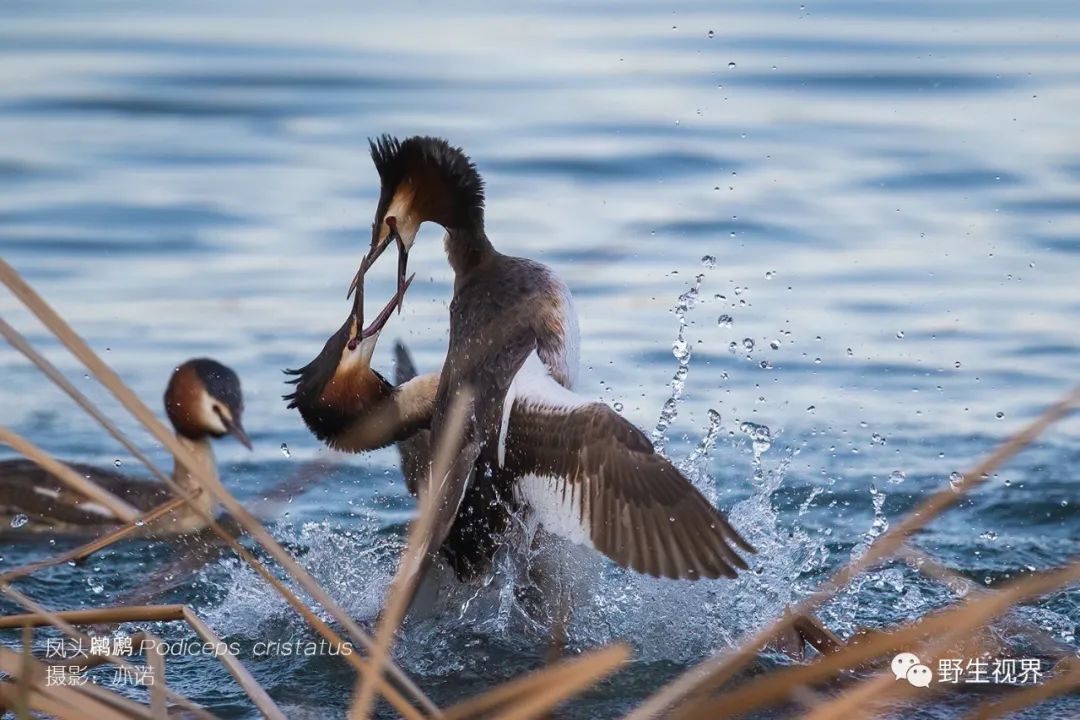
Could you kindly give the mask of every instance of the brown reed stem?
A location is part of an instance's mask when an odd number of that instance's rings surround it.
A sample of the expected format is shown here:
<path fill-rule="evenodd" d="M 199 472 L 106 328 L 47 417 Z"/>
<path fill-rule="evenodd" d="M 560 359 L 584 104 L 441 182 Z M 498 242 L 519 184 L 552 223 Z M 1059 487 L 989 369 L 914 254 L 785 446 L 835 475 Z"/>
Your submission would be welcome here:
<path fill-rule="evenodd" d="M 1057 696 L 1080 690 L 1080 664 L 1074 656 L 1065 662 L 1066 666 L 1056 676 L 1045 682 L 1010 693 L 1004 699 L 983 703 L 965 717 L 965 720 L 990 720 L 1014 713 Z"/>
<path fill-rule="evenodd" d="M 380 618 L 375 646 L 370 655 L 372 671 L 360 685 L 349 715 L 352 720 L 368 718 L 376 696 L 376 679 L 381 676 L 383 665 L 388 658 L 395 634 L 407 610 L 417 584 L 421 581 L 420 572 L 424 555 L 432 551 L 432 536 L 437 514 L 443 507 L 446 482 L 435 483 L 433 478 L 444 478 L 452 467 L 452 456 L 464 436 L 467 415 L 472 405 L 472 391 L 458 394 L 450 407 L 446 426 L 435 453 L 430 470 L 432 490 L 421 495 L 419 514 L 410 527 L 407 544 L 390 587 L 389 595 Z"/>
<path fill-rule="evenodd" d="M 152 605 L 144 606 L 99 608 L 42 613 L 38 612 L 0 617 L 0 629 L 16 628 L 21 626 L 38 627 L 53 624 L 53 619 L 57 618 L 73 625 L 134 622 L 165 622 L 183 620 L 184 605 Z"/>
<path fill-rule="evenodd" d="M 133 717 L 155 720 L 145 707 L 96 685 L 88 683 L 82 686 L 74 687 L 58 685 L 48 686 L 44 681 L 46 672 L 43 666 L 32 660 L 27 671 L 22 657 L 7 648 L 0 647 L 0 671 L 15 677 L 19 683 L 28 690 L 28 703 L 32 693 L 50 695 L 74 709 L 79 709 L 81 714 L 72 716 L 82 719 L 89 717 L 105 719 L 129 720 Z"/>
<path fill-rule="evenodd" d="M 506 682 L 480 695 L 475 696 L 445 710 L 445 720 L 462 720 L 490 713 L 504 707 L 517 700 L 533 696 L 547 688 L 561 686 L 568 679 L 581 673 L 583 663 L 588 663 L 590 667 L 609 667 L 609 673 L 629 660 L 631 653 L 627 645 L 617 644 L 585 653 L 580 656 L 554 664 Z M 599 664 L 592 666 L 593 661 Z"/>
<path fill-rule="evenodd" d="M 1048 427 L 1065 416 L 1080 399 L 1080 388 L 1075 388 L 1031 423 L 1002 443 L 964 476 L 959 486 L 948 485 L 927 498 L 889 530 L 877 537 L 864 554 L 841 567 L 813 593 L 792 607 L 776 621 L 753 635 L 738 647 L 721 653 L 690 669 L 649 697 L 646 701 L 627 716 L 627 720 L 648 720 L 659 716 L 689 696 L 723 684 L 754 658 L 759 650 L 774 636 L 790 627 L 794 618 L 809 613 L 828 600 L 853 577 L 875 565 L 896 552 L 909 536 L 958 502 L 971 490 L 980 485 L 1006 461 L 1041 434 Z"/>
<path fill-rule="evenodd" d="M 269 533 L 218 481 L 202 472 L 197 461 L 160 422 L 148 408 L 45 301 L 19 275 L 10 265 L 0 258 L 0 279 L 96 377 L 147 429 L 155 438 L 171 451 L 176 459 L 203 488 L 210 493 L 295 580 L 345 628 L 354 641 L 371 651 L 374 642 Z M 440 716 L 440 711 L 403 671 L 392 662 L 387 662 L 387 669 L 397 682 L 411 694 L 431 715 Z M 393 699 L 400 696 L 392 689 L 383 693 L 407 717 L 413 709 L 400 706 Z M 209 524 L 216 525 L 208 514 L 191 505 Z M 367 664 L 353 664 L 362 673 L 367 671 Z M 175 482 L 169 485 L 176 492 Z M 310 621 L 311 613 L 304 615 Z M 379 683 L 385 684 L 380 676 Z"/>
<path fill-rule="evenodd" d="M 224 647 L 225 651 L 219 659 L 263 715 L 270 720 L 286 720 L 286 716 L 278 707 L 247 669 L 212 630 L 191 608 L 184 606 L 183 611 L 184 618 L 194 631 L 200 638 L 216 647 Z"/>
<path fill-rule="evenodd" d="M 963 603 L 921 618 L 915 622 L 887 632 L 878 633 L 859 643 L 850 643 L 833 654 L 821 657 L 809 664 L 793 666 L 754 678 L 739 688 L 686 708 L 678 714 L 679 720 L 700 720 L 733 717 L 776 705 L 793 698 L 799 689 L 835 678 L 841 672 L 858 668 L 868 662 L 909 647 L 928 637 L 942 636 L 961 627 L 980 627 L 988 616 L 1006 611 L 1015 602 L 1036 597 L 1054 588 L 1056 583 L 1066 584 L 1070 581 L 1068 572 L 1059 570 L 1014 581 L 997 592 L 969 597 Z"/>
<path fill-rule="evenodd" d="M 20 566 L 0 574 L 0 582 L 9 582 L 34 573 L 40 570 L 67 562 L 81 562 L 91 555 L 110 545 L 134 534 L 157 519 L 166 515 L 202 493 L 202 489 L 198 489 L 188 497 L 176 498 L 165 502 L 142 516 L 142 526 L 138 521 L 127 524 L 103 536 L 53 557 Z"/>
<path fill-rule="evenodd" d="M 9 446 L 35 463 L 62 482 L 76 493 L 108 509 L 116 518 L 125 522 L 135 522 L 139 516 L 139 511 L 127 503 L 51 456 L 50 454 L 5 427 L 0 427 L 0 442 Z"/>
<path fill-rule="evenodd" d="M 66 635 L 84 644 L 89 645 L 89 637 L 77 630 L 72 624 L 60 617 L 55 613 L 46 609 L 31 598 L 5 583 L 0 583 L 0 591 L 15 599 L 20 604 L 46 619 L 48 624 L 59 629 Z M 175 703 L 182 705 L 200 717 L 211 718 L 210 714 L 183 696 L 166 689 L 167 696 Z M 107 662 L 123 668 L 133 669 L 132 665 L 121 658 L 110 655 L 105 655 Z"/>
<path fill-rule="evenodd" d="M 570 698 L 583 691 L 627 662 L 630 657 L 630 649 L 624 645 L 613 645 L 574 660 L 574 673 L 560 676 L 560 681 L 543 683 L 537 687 L 536 691 L 517 700 L 512 707 L 507 707 L 498 717 L 502 720 L 531 720 L 545 716 L 550 711 Z"/>
<path fill-rule="evenodd" d="M 1060 569 L 1027 577 L 988 596 L 974 598 L 956 610 L 952 622 L 944 634 L 931 641 L 917 653 L 922 661 L 932 666 L 957 642 L 963 639 L 971 629 L 980 627 L 1006 612 L 1016 603 L 1026 598 L 1044 594 L 1062 586 L 1080 581 L 1080 560 L 1076 560 Z M 928 688 L 916 688 L 909 683 L 896 682 L 892 674 L 882 674 L 863 681 L 837 698 L 816 707 L 807 716 L 808 720 L 821 720 L 863 714 L 891 697 L 901 699 L 918 691 L 922 698 L 938 689 L 933 685 Z"/>

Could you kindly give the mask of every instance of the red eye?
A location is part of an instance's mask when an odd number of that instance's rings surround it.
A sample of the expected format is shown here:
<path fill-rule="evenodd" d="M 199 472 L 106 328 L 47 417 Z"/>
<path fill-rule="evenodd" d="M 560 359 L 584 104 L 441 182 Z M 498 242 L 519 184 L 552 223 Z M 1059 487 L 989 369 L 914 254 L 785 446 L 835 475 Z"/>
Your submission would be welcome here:
<path fill-rule="evenodd" d="M 355 338 L 350 339 L 347 346 L 350 351 L 354 351 L 357 347 L 358 343 L 358 338 L 354 337 Z"/>

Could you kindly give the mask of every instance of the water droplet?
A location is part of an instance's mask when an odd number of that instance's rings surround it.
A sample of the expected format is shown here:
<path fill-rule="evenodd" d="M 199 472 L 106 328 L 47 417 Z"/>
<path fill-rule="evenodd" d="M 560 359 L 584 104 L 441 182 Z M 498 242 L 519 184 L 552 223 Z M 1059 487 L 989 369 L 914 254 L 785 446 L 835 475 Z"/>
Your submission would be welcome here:
<path fill-rule="evenodd" d="M 615 402 L 614 404 L 613 402 L 613 408 L 618 412 L 622 412 L 624 408 L 624 407 L 623 403 L 619 402 Z"/>
<path fill-rule="evenodd" d="M 689 358 L 690 350 L 688 342 L 683 338 L 679 336 L 672 344 L 672 352 L 675 358 L 681 361 Z"/>
<path fill-rule="evenodd" d="M 953 490 L 959 490 L 964 480 L 964 476 L 959 472 L 955 471 L 949 474 L 949 481 L 951 486 Z"/>
<path fill-rule="evenodd" d="M 899 339 L 903 339 L 904 337 L 904 331 L 900 330 L 896 332 L 896 338 Z"/>
<path fill-rule="evenodd" d="M 998 411 L 995 415 L 996 418 L 1000 420 L 1004 418 L 1006 414 L 1002 411 Z"/>
<path fill-rule="evenodd" d="M 811 413 L 815 411 L 816 410 L 816 406 L 812 405 L 810 405 L 806 408 L 806 412 Z"/>
<path fill-rule="evenodd" d="M 740 431 L 749 436 L 752 442 L 755 461 L 759 460 L 761 455 L 771 447 L 772 441 L 771 429 L 768 426 L 747 421 L 740 423 Z"/>
<path fill-rule="evenodd" d="M 732 316 L 728 314 L 723 314 L 718 317 L 717 322 L 718 326 L 727 328 L 732 326 L 734 321 Z"/>
<path fill-rule="evenodd" d="M 733 62 L 729 62 L 727 66 L 729 70 L 732 70 L 736 68 L 736 63 L 732 61 Z"/>
<path fill-rule="evenodd" d="M 701 261 L 704 267 L 709 268 L 715 268 L 717 263 L 715 256 L 707 255 L 702 256 Z"/>
<path fill-rule="evenodd" d="M 773 350 L 778 350 L 780 346 L 780 344 L 778 340 L 774 340 L 770 341 L 770 348 Z"/>
<path fill-rule="evenodd" d="M 711 425 L 715 425 L 720 423 L 721 419 L 721 414 L 716 410 L 710 408 L 707 413 Z"/>
<path fill-rule="evenodd" d="M 29 521 L 27 515 L 20 513 L 18 513 L 11 518 L 10 524 L 12 528 L 20 528 L 26 525 Z"/>
<path fill-rule="evenodd" d="M 771 279 L 775 276 L 776 272 L 775 270 L 769 270 L 771 271 L 766 271 L 765 276 L 764 274 L 765 279 Z"/>
<path fill-rule="evenodd" d="M 873 433 L 871 436 L 871 445 L 885 446 L 886 442 L 886 438 L 882 435 L 878 433 Z"/>
<path fill-rule="evenodd" d="M 283 442 L 280 447 L 281 452 L 286 458 L 290 458 L 291 454 L 287 444 Z"/>
<path fill-rule="evenodd" d="M 903 483 L 906 479 L 906 475 L 903 471 L 899 470 L 895 470 L 889 474 L 889 482 L 893 484 L 898 484 Z"/>
<path fill-rule="evenodd" d="M 118 458 L 114 460 L 114 466 L 119 468 L 122 464 L 121 460 Z"/>
<path fill-rule="evenodd" d="M 998 539 L 998 535 L 995 531 L 989 530 L 984 532 L 979 536 L 981 539 L 988 540 L 992 541 Z"/>
<path fill-rule="evenodd" d="M 748 352 L 754 350 L 754 340 L 748 337 L 743 339 L 742 344 L 743 346 Z"/>
<path fill-rule="evenodd" d="M 104 589 L 103 585 L 95 578 L 91 577 L 92 578 L 87 578 L 87 583 L 92 593 L 97 594 L 101 594 Z"/>
<path fill-rule="evenodd" d="M 710 40 L 711 39 L 715 37 L 715 33 L 712 29 L 707 32 L 707 36 Z"/>
<path fill-rule="evenodd" d="M 728 344 L 728 349 L 731 354 L 736 354 L 738 351 L 738 346 L 736 342 L 733 341 Z"/>

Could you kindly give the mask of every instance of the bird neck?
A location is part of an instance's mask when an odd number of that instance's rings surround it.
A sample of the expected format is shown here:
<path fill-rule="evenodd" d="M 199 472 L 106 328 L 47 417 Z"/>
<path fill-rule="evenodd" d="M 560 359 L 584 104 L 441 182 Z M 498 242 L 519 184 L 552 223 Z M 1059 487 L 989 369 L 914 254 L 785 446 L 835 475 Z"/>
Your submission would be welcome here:
<path fill-rule="evenodd" d="M 473 227 L 447 228 L 444 238 L 444 245 L 449 263 L 453 269 L 457 278 L 462 278 L 493 255 L 495 251 L 484 230 L 483 224 Z"/>
<path fill-rule="evenodd" d="M 199 439 L 193 439 L 177 434 L 176 439 L 195 459 L 198 471 L 213 483 L 220 482 L 216 463 L 209 435 Z M 174 470 L 172 476 L 173 481 L 186 493 L 190 493 L 196 490 L 201 490 L 192 501 L 209 514 L 214 508 L 214 501 L 209 491 L 200 481 L 193 477 L 186 467 L 178 461 L 174 460 Z"/>
<path fill-rule="evenodd" d="M 341 432 L 326 439 L 328 444 L 338 450 L 356 452 L 380 448 L 408 437 L 418 430 L 429 426 L 434 411 L 435 399 L 440 373 L 431 373 L 418 376 L 394 388 L 390 394 L 376 403 L 366 407 L 351 419 Z"/>

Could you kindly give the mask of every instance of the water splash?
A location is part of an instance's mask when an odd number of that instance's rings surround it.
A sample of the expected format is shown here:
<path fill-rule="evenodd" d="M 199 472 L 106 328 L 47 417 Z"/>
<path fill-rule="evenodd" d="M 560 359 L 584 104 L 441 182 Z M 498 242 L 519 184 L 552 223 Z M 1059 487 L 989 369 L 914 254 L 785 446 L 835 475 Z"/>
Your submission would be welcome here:
<path fill-rule="evenodd" d="M 693 286 L 679 296 L 674 311 L 679 324 L 676 338 L 673 342 L 672 351 L 677 361 L 677 368 L 671 382 L 671 395 L 665 402 L 651 437 L 657 452 L 662 453 L 668 440 L 666 432 L 678 414 L 678 406 L 683 396 L 692 352 L 686 337 L 687 313 L 696 306 L 704 275 L 698 274 L 695 279 Z"/>

